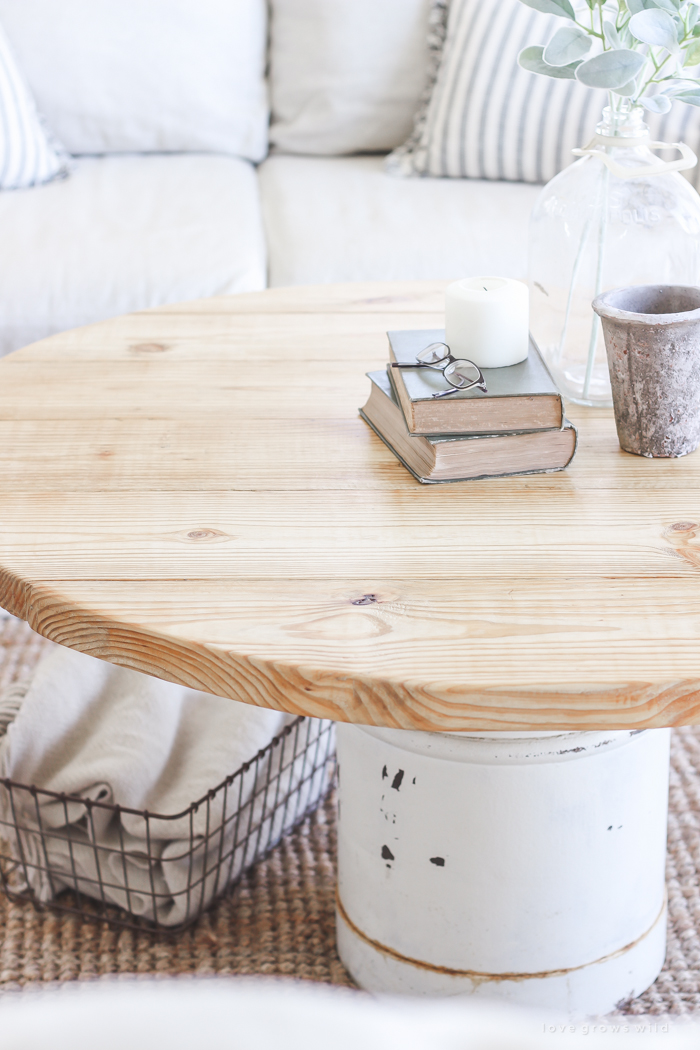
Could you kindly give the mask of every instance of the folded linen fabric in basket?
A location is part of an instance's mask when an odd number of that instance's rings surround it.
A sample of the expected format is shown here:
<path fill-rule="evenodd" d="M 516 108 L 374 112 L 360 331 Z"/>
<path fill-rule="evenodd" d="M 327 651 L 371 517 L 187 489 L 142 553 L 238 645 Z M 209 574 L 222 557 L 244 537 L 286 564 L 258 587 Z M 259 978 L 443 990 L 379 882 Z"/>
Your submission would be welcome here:
<path fill-rule="evenodd" d="M 142 811 L 136 814 L 0 787 L 0 835 L 8 840 L 25 882 L 40 901 L 49 901 L 66 886 L 171 927 L 195 915 L 252 861 L 261 842 L 274 843 L 294 819 L 318 799 L 328 784 L 324 769 L 310 776 L 305 755 L 291 758 L 287 738 L 216 794 L 211 790 L 259 753 L 294 717 L 179 686 L 55 645 L 42 657 L 30 679 L 0 697 L 0 733 L 7 724 L 6 736 L 0 738 L 0 776 L 24 785 Z M 209 797 L 194 812 L 189 806 L 209 793 Z M 311 735 L 320 731 L 312 720 Z"/>

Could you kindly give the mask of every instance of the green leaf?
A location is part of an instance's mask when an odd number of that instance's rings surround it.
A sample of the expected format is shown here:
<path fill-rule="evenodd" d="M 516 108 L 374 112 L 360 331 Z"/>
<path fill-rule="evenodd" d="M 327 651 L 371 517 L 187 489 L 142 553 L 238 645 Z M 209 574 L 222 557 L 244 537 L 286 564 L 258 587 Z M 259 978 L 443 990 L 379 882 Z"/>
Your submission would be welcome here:
<path fill-rule="evenodd" d="M 562 26 L 556 32 L 544 49 L 543 60 L 549 65 L 558 67 L 569 65 L 583 58 L 591 48 L 592 40 L 585 32 L 577 26 Z"/>
<path fill-rule="evenodd" d="M 619 30 L 618 33 L 620 41 L 622 47 L 632 49 L 635 43 L 634 39 L 629 31 L 628 24 L 627 24 Z"/>
<path fill-rule="evenodd" d="M 607 89 L 613 91 L 623 87 L 640 72 L 646 61 L 645 56 L 639 52 L 625 49 L 607 51 L 581 63 L 576 70 L 575 76 L 579 81 L 587 86 Z"/>
<path fill-rule="evenodd" d="M 700 64 L 700 38 L 694 38 L 687 47 L 685 51 L 684 62 L 684 66 L 691 67 Z"/>
<path fill-rule="evenodd" d="M 633 15 L 644 10 L 663 10 L 672 15 L 678 14 L 678 5 L 671 0 L 627 0 L 627 6 L 631 14 Z"/>
<path fill-rule="evenodd" d="M 675 100 L 691 105 L 700 107 L 700 89 L 699 90 L 683 92 L 673 95 Z"/>
<path fill-rule="evenodd" d="M 618 49 L 624 46 L 613 22 L 606 20 L 603 24 L 603 31 L 606 39 L 611 48 Z"/>
<path fill-rule="evenodd" d="M 678 45 L 676 23 L 672 17 L 665 11 L 659 10 L 644 10 L 633 15 L 629 23 L 629 28 L 633 36 L 641 42 L 654 46 L 660 46 L 671 52 L 678 52 Z"/>
<path fill-rule="evenodd" d="M 666 95 L 658 94 L 657 95 L 641 99 L 641 104 L 647 111 L 658 114 L 665 114 L 672 108 L 672 101 Z"/>
<path fill-rule="evenodd" d="M 693 78 L 689 78 L 675 79 L 669 78 L 665 81 L 661 92 L 670 97 L 674 97 L 680 93 L 694 92 L 700 89 L 700 82 Z"/>
<path fill-rule="evenodd" d="M 525 5 L 544 13 L 567 18 L 575 22 L 575 15 L 574 10 L 569 0 L 521 0 Z"/>
<path fill-rule="evenodd" d="M 533 45 L 522 50 L 518 57 L 518 63 L 523 69 L 535 73 L 563 79 L 575 79 L 579 62 L 566 66 L 552 66 L 545 62 L 543 56 L 544 47 L 537 45 Z"/>
<path fill-rule="evenodd" d="M 614 90 L 614 93 L 623 97 L 633 97 L 637 91 L 637 79 L 633 79 L 626 84 Z"/>

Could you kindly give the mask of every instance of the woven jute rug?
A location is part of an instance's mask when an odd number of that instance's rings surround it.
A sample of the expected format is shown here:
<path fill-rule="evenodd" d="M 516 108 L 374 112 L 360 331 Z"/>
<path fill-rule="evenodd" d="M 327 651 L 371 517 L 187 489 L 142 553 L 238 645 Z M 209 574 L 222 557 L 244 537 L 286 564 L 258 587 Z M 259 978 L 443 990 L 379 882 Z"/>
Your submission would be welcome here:
<path fill-rule="evenodd" d="M 10 989 L 113 975 L 280 975 L 339 985 L 352 985 L 335 950 L 334 907 L 335 865 L 335 802 L 331 797 L 241 880 L 228 897 L 220 901 L 191 928 L 175 936 L 121 930 L 70 915 L 35 910 L 31 904 L 13 903 L 0 894 L 0 989 Z M 645 994 L 623 1006 L 620 1012 L 633 1015 L 700 1014 L 700 727 L 673 731 L 668 853 L 669 933 L 666 965 L 656 982 Z M 0 618 L 0 690 L 32 669 L 46 643 L 19 620 Z"/>

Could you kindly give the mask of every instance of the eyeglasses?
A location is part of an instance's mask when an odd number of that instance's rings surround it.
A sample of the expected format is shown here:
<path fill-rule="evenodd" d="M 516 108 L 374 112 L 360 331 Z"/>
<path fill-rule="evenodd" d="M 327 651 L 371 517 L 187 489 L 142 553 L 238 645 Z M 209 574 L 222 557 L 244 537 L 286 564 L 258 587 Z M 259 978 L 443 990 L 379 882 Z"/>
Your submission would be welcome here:
<path fill-rule="evenodd" d="M 476 387 L 487 394 L 487 389 L 481 369 L 471 361 L 464 359 L 456 359 L 451 353 L 449 346 L 442 342 L 435 342 L 427 346 L 416 355 L 416 363 L 406 363 L 392 362 L 390 367 L 399 368 L 429 368 L 442 371 L 444 377 L 451 387 L 450 389 L 434 393 L 432 398 L 439 398 L 451 395 L 460 390 L 464 391 Z"/>

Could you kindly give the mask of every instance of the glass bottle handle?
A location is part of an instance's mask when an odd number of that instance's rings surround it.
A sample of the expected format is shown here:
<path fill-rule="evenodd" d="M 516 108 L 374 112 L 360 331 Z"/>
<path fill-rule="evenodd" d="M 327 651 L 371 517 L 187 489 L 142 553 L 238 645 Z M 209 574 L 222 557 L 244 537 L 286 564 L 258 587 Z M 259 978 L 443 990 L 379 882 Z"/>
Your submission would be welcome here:
<path fill-rule="evenodd" d="M 697 162 L 698 158 L 692 149 L 684 143 L 644 142 L 648 149 L 676 149 L 680 151 L 682 157 L 672 161 L 662 162 L 654 166 L 641 166 L 634 168 L 621 165 L 604 150 L 593 148 L 597 143 L 596 138 L 587 148 L 576 148 L 571 151 L 578 156 L 597 156 L 603 162 L 615 177 L 622 179 L 659 174 L 666 172 L 686 170 L 693 167 Z"/>

